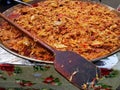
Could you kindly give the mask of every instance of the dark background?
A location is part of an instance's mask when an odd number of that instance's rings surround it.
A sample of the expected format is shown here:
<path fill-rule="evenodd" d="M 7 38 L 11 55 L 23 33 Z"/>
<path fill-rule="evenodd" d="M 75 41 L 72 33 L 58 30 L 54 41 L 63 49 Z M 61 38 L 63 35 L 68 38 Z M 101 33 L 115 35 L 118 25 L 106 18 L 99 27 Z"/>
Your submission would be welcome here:
<path fill-rule="evenodd" d="M 17 3 L 12 0 L 0 0 L 0 12 L 2 12 L 11 7 L 17 4 Z"/>

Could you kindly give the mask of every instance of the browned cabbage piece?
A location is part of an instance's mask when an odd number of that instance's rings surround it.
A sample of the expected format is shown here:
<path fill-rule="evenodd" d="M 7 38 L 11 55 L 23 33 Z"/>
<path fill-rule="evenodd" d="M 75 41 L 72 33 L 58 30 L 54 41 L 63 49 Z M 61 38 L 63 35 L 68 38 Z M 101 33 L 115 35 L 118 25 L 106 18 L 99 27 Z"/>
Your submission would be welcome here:
<path fill-rule="evenodd" d="M 11 16 L 17 16 L 14 18 L 10 18 L 12 19 L 18 24 L 22 27 L 24 28 L 34 35 L 43 40 L 50 45 L 59 50 L 68 50 L 73 51 L 81 55 L 87 59 L 92 60 L 97 58 L 108 54 L 120 47 L 120 18 L 117 14 L 113 12 L 108 8 L 102 5 L 97 3 L 87 2 L 72 0 L 45 0 L 47 1 L 36 3 L 35 7 L 31 7 L 25 6 L 18 8 L 12 12 Z M 19 54 L 38 59 L 49 60 L 51 60 L 52 56 L 49 52 L 44 49 L 26 36 L 11 26 L 6 23 L 3 23 L 7 25 L 2 25 L 1 29 L 0 30 L 0 40 L 11 49 L 17 51 Z"/>

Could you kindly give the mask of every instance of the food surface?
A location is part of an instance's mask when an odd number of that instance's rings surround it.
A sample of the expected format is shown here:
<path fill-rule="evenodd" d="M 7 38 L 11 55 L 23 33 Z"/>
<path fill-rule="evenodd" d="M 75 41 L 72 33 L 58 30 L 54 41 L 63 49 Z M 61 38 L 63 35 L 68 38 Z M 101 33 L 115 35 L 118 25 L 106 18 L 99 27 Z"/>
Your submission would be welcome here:
<path fill-rule="evenodd" d="M 90 61 L 91 60 L 104 56 L 114 51 L 119 48 L 120 48 L 120 16 L 108 8 L 102 5 L 97 3 L 80 1 L 74 0 L 46 0 L 44 1 L 43 1 L 33 5 L 33 7 L 23 6 L 15 9 L 9 16 L 9 18 L 31 33 L 32 35 L 37 37 L 37 38 L 41 39 L 56 49 L 64 51 L 68 50 L 73 51 L 79 54 L 85 58 Z M 53 56 L 46 50 L 39 45 L 21 32 L 10 25 L 6 22 L 2 22 L 0 26 L 0 39 L 4 45 L 8 47 L 10 49 L 22 55 L 37 59 L 44 60 L 49 60 L 49 61 L 53 60 Z"/>

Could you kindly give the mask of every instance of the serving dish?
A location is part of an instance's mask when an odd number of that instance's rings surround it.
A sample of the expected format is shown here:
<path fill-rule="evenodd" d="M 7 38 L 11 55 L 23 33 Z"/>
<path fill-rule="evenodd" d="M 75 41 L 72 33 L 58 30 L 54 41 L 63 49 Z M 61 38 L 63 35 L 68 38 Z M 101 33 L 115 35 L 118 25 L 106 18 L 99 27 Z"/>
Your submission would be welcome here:
<path fill-rule="evenodd" d="M 1 41 L 1 47 L 2 47 L 6 50 L 15 55 L 26 59 L 39 62 L 44 63 L 54 63 L 52 61 L 48 61 L 40 60 L 35 59 L 24 56 L 21 55 L 14 52 L 10 50 L 6 47 L 5 47 L 3 43 Z M 117 47 L 119 48 L 106 55 L 96 58 L 90 61 L 96 61 L 109 56 L 110 55 L 111 55 L 119 51 L 120 49 L 120 47 Z M 18 5 L 16 6 L 15 6 L 9 9 L 4 12 L 5 15 L 8 15 L 17 8 L 21 7 L 23 5 Z M 110 12 L 115 12 L 116 14 L 120 16 L 120 13 L 118 12 L 114 9 L 113 8 L 106 5 L 102 5 L 107 7 L 112 11 Z M 44 1 L 42 0 L 36 0 L 31 3 L 33 3 L 37 1 Z M 85 1 L 87 0 L 82 0 Z M 86 1 L 89 2 L 91 1 Z"/>

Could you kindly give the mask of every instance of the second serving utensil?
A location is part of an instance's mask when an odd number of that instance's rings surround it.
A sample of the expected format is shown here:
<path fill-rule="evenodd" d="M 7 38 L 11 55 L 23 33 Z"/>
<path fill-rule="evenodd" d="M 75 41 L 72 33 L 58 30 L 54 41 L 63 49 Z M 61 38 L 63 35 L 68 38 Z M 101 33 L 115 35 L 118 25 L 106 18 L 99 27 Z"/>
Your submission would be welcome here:
<path fill-rule="evenodd" d="M 14 0 L 15 2 L 28 6 L 32 7 L 32 5 L 28 3 L 18 0 Z"/>
<path fill-rule="evenodd" d="M 55 69 L 62 75 L 70 82 L 74 84 L 76 86 L 81 89 L 83 85 L 91 82 L 97 78 L 99 75 L 100 77 L 100 72 L 99 68 L 98 68 L 92 63 L 88 61 L 84 58 L 76 53 L 71 51 L 59 51 L 50 46 L 43 41 L 39 39 L 34 35 L 33 35 L 29 32 L 23 28 L 22 28 L 18 25 L 9 19 L 1 13 L 0 12 L 0 17 L 1 17 L 22 32 L 27 35 L 34 40 L 50 51 L 54 54 L 55 58 L 54 63 Z"/>

